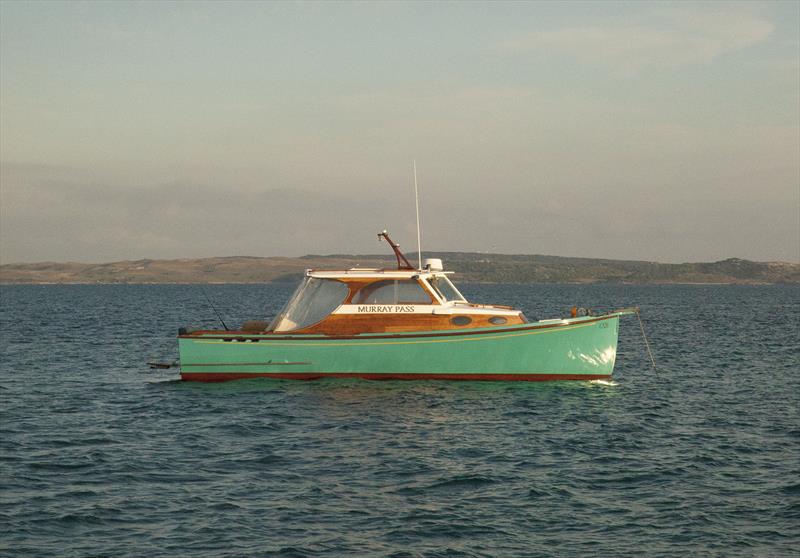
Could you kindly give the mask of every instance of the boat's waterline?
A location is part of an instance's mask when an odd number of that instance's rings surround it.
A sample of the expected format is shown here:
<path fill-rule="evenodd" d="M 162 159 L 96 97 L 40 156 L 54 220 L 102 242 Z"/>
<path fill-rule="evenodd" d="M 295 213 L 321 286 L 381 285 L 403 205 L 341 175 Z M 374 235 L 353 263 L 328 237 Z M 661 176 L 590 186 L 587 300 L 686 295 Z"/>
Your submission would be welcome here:
<path fill-rule="evenodd" d="M 218 332 L 183 336 L 179 339 L 181 375 L 184 380 L 219 381 L 259 377 L 306 380 L 330 377 L 359 378 L 374 380 L 448 380 L 531 381 L 608 379 L 613 371 L 616 354 L 619 314 L 612 314 L 602 317 L 565 320 L 559 323 L 527 324 L 511 327 L 417 333 L 369 335 L 347 337 L 256 335 L 226 334 Z"/>
<path fill-rule="evenodd" d="M 327 378 L 351 378 L 369 380 L 399 380 L 408 381 L 431 380 L 454 381 L 562 381 L 566 380 L 579 381 L 597 381 L 607 379 L 611 375 L 559 374 L 459 374 L 412 373 L 407 374 L 387 372 L 377 373 L 312 373 L 202 373 L 182 372 L 182 379 L 187 381 L 218 382 L 244 379 L 265 378 L 284 380 L 317 380 Z"/>

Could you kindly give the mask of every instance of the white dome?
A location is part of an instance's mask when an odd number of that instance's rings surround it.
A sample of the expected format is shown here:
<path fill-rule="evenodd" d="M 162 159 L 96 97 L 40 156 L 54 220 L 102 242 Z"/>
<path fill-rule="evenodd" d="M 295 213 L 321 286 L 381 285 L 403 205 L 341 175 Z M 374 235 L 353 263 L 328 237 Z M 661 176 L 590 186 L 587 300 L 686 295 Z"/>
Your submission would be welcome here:
<path fill-rule="evenodd" d="M 443 265 L 441 259 L 437 258 L 427 258 L 424 262 L 424 267 L 431 271 L 443 271 Z"/>

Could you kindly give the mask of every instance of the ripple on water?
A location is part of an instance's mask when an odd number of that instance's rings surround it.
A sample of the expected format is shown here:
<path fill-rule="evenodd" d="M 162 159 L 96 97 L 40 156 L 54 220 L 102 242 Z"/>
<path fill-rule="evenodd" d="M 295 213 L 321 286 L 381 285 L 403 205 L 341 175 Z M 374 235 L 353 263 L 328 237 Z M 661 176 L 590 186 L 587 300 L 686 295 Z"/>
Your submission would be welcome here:
<path fill-rule="evenodd" d="M 464 289 L 475 301 L 514 301 L 530 315 L 555 316 L 576 300 L 587 306 L 641 306 L 659 369 L 653 374 L 635 321 L 622 321 L 614 382 L 538 383 L 361 382 L 356 380 L 305 382 L 258 380 L 206 385 L 179 382 L 169 373 L 150 374 L 143 363 L 159 350 L 174 359 L 174 339 L 167 338 L 178 325 L 214 325 L 197 286 L 107 286 L 1 287 L 0 346 L 3 356 L 0 380 L 0 549 L 21 556 L 494 556 L 657 555 L 794 556 L 800 544 L 800 404 L 798 324 L 780 317 L 800 315 L 800 290 L 796 287 L 689 287 L 465 285 Z M 218 285 L 205 287 L 233 322 L 277 311 L 291 287 Z"/>

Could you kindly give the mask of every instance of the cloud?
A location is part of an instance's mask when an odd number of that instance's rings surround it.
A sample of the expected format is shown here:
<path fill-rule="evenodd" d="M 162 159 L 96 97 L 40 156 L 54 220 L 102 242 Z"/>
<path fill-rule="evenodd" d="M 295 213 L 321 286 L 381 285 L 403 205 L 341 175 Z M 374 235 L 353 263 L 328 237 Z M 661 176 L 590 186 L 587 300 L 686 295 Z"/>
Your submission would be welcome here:
<path fill-rule="evenodd" d="M 627 24 L 571 26 L 552 30 L 535 32 L 511 38 L 497 45 L 500 51 L 508 53 L 523 53 L 534 52 L 551 55 L 556 54 L 573 58 L 582 63 L 608 67 L 623 73 L 634 73 L 645 68 L 671 68 L 711 63 L 724 55 L 744 49 L 763 41 L 773 33 L 774 24 L 749 12 L 678 10 L 654 13 L 648 20 Z"/>
<path fill-rule="evenodd" d="M 0 168 L 2 203 L 0 207 L 0 262 L 5 263 L 24 261 L 65 260 L 94 262 L 144 258 L 199 257 L 218 255 L 301 255 L 305 253 L 382 252 L 373 233 L 387 227 L 396 230 L 398 204 L 389 196 L 380 194 L 380 203 L 366 191 L 361 196 L 279 187 L 252 190 L 230 183 L 212 184 L 192 181 L 127 183 L 95 177 L 91 170 L 67 170 L 61 177 L 56 166 L 4 163 Z M 414 199 L 406 195 L 404 214 L 408 216 Z"/>

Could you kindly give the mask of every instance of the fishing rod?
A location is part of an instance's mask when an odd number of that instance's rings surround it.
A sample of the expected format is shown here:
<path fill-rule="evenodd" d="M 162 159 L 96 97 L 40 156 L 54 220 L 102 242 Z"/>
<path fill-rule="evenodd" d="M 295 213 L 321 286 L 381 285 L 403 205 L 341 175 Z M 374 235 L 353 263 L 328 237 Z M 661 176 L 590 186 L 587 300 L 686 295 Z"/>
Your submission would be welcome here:
<path fill-rule="evenodd" d="M 164 369 L 177 368 L 180 364 L 180 360 L 173 360 L 169 362 L 149 361 L 147 363 L 150 369 Z M 198 285 L 202 293 L 209 305 L 212 309 L 225 330 L 226 331 L 231 331 L 222 319 L 221 315 L 212 302 L 203 285 Z M 180 329 L 179 334 L 183 333 L 183 328 Z"/>
<path fill-rule="evenodd" d="M 222 325 L 225 331 L 230 331 L 219 313 L 213 304 L 202 285 L 200 285 L 201 291 Z"/>

